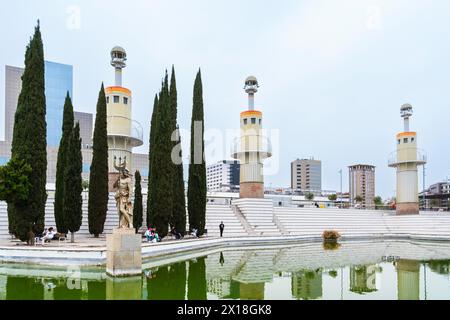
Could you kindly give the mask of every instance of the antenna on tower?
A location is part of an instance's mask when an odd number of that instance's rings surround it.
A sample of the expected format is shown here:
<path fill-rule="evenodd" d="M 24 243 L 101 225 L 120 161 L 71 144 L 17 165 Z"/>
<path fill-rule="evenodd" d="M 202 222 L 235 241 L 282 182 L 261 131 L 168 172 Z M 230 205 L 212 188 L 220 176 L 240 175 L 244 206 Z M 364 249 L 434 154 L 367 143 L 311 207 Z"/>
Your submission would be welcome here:
<path fill-rule="evenodd" d="M 409 119 L 413 114 L 413 107 L 409 104 L 403 104 L 400 110 L 401 116 L 404 120 L 404 132 L 409 132 L 410 130 L 409 123 Z"/>
<path fill-rule="evenodd" d="M 119 46 L 115 46 L 111 51 L 111 64 L 115 69 L 115 86 L 123 87 L 122 86 L 122 69 L 126 67 L 126 63 L 127 59 L 126 51 L 121 47 Z"/>
<path fill-rule="evenodd" d="M 253 111 L 254 109 L 254 96 L 257 91 L 258 91 L 259 85 L 256 77 L 252 76 L 246 77 L 244 89 L 245 91 L 248 95 L 248 104 L 249 110 Z"/>

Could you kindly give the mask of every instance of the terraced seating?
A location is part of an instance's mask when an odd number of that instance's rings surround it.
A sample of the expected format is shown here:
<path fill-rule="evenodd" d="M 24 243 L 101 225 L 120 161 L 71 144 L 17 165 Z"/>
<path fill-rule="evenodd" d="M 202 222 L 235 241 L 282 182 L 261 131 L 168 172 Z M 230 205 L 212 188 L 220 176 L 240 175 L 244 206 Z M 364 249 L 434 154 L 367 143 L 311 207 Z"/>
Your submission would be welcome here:
<path fill-rule="evenodd" d="M 253 232 L 255 235 L 278 236 L 282 234 L 280 230 L 277 226 L 274 217 L 274 209 L 272 200 L 264 199 L 238 199 L 233 201 L 233 205 L 236 205 L 247 221 L 251 227 Z"/>
<path fill-rule="evenodd" d="M 206 212 L 206 228 L 208 231 L 208 237 L 219 237 L 220 235 L 219 225 L 223 221 L 225 227 L 223 237 L 239 237 L 248 236 L 248 234 L 245 230 L 243 226 L 233 211 L 232 207 L 229 205 L 207 205 Z"/>

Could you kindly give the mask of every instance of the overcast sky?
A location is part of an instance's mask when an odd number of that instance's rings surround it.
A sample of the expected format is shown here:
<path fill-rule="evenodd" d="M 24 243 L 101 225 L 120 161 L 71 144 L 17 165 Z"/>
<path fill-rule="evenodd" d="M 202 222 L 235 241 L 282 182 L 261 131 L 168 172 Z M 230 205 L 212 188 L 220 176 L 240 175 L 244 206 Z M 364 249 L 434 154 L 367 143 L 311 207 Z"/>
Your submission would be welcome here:
<path fill-rule="evenodd" d="M 24 50 L 38 18 L 41 22 L 46 60 L 69 64 L 74 66 L 74 106 L 77 111 L 94 112 L 100 84 L 113 85 L 114 73 L 109 63 L 109 50 L 116 45 L 124 46 L 128 55 L 128 64 L 124 72 L 124 85 L 133 91 L 133 117 L 143 124 L 145 145 L 136 151 L 147 152 L 150 119 L 154 94 L 158 91 L 165 69 L 175 64 L 179 99 L 179 121 L 182 128 L 189 129 L 192 104 L 192 88 L 196 72 L 201 67 L 203 77 L 206 129 L 212 134 L 238 128 L 240 111 L 245 110 L 247 103 L 242 84 L 247 75 L 256 75 L 261 87 L 256 96 L 256 107 L 264 113 L 264 128 L 275 131 L 274 147 L 277 157 L 266 180 L 267 185 L 288 187 L 290 183 L 290 163 L 293 159 L 314 157 L 322 161 L 323 189 L 340 190 L 338 169 L 344 169 L 344 190 L 348 189 L 348 165 L 359 163 L 376 165 L 376 193 L 386 198 L 395 195 L 395 170 L 387 167 L 387 158 L 396 147 L 395 135 L 404 128 L 398 110 L 404 102 L 411 103 L 414 108 L 411 129 L 418 132 L 419 147 L 427 151 L 429 162 L 427 166 L 427 184 L 450 177 L 450 128 L 450 2 L 446 0 L 317 0 L 291 1 L 229 0 L 131 1 L 99 0 L 95 1 L 15 0 L 2 3 L 0 22 L 2 49 L 0 53 L 0 112 L 2 125 L 4 116 L 4 65 L 23 66 Z M 213 162 L 230 152 L 212 139 L 207 145 L 218 145 L 219 153 L 208 152 L 207 163 Z"/>

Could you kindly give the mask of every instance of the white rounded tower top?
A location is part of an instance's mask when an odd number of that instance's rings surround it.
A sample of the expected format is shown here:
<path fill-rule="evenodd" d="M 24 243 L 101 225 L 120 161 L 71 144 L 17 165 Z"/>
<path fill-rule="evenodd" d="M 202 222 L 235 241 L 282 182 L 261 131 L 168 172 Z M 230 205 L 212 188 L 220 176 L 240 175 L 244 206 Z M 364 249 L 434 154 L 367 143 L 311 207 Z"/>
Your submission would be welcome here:
<path fill-rule="evenodd" d="M 111 65 L 117 69 L 121 69 L 126 67 L 127 55 L 125 49 L 119 46 L 115 46 L 111 51 Z"/>
<path fill-rule="evenodd" d="M 256 93 L 258 90 L 259 86 L 257 78 L 253 76 L 250 76 L 246 78 L 244 88 L 247 93 Z"/>
<path fill-rule="evenodd" d="M 413 112 L 413 108 L 411 104 L 407 103 L 402 105 L 400 110 L 401 116 L 403 118 L 412 116 Z"/>

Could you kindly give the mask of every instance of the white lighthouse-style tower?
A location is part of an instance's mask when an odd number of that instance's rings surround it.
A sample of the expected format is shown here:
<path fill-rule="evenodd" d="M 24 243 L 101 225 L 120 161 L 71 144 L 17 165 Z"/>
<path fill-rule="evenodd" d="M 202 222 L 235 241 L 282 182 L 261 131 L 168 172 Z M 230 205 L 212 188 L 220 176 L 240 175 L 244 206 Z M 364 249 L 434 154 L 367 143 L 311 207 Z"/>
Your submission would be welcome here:
<path fill-rule="evenodd" d="M 262 112 L 255 110 L 254 101 L 255 94 L 258 90 L 259 86 L 257 79 L 251 75 L 245 81 L 245 85 L 244 89 L 248 96 L 248 110 L 240 113 L 240 121 L 241 135 L 236 142 L 232 153 L 232 157 L 240 161 L 240 198 L 264 198 L 264 187 L 263 164 L 264 159 L 271 157 L 271 148 L 269 140 L 262 136 Z"/>
<path fill-rule="evenodd" d="M 115 69 L 115 85 L 105 89 L 107 104 L 107 124 L 108 146 L 109 180 L 110 191 L 113 190 L 112 184 L 116 181 L 118 173 L 114 166 L 114 159 L 118 158 L 120 163 L 125 162 L 130 173 L 134 172 L 132 167 L 133 163 L 132 158 L 132 148 L 143 145 L 143 132 L 142 127 L 138 122 L 131 120 L 132 110 L 132 95 L 129 89 L 122 87 L 122 69 L 126 67 L 127 55 L 123 48 L 116 46 L 111 51 L 111 64 Z"/>
<path fill-rule="evenodd" d="M 397 135 L 397 151 L 392 154 L 389 160 L 389 166 L 397 169 L 397 188 L 396 205 L 397 215 L 410 215 L 419 214 L 418 181 L 418 166 L 423 165 L 427 162 L 425 153 L 421 150 L 417 148 L 417 133 L 410 131 L 410 118 L 413 113 L 411 104 L 406 104 L 401 107 L 401 116 L 404 120 L 404 131 Z"/>

